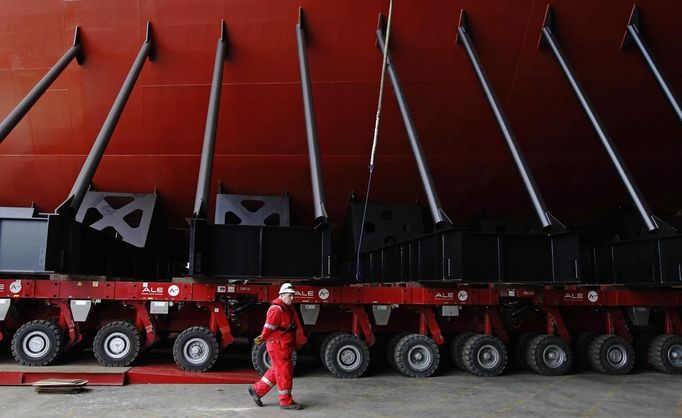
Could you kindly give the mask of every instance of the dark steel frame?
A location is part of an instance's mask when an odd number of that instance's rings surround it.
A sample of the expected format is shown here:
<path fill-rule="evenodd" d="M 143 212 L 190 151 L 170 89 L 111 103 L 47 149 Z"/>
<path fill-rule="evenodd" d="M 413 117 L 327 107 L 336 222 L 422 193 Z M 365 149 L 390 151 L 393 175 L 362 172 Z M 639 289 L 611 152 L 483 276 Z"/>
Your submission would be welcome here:
<path fill-rule="evenodd" d="M 147 22 L 145 40 L 119 92 L 82 168 L 72 188 L 66 201 L 57 209 L 57 213 L 76 213 L 89 186 L 115 129 L 129 97 L 147 58 L 153 61 L 154 57 L 154 45 L 152 37 L 151 22 Z"/>
<path fill-rule="evenodd" d="M 551 8 L 548 4 L 546 11 L 539 43 L 539 49 L 548 45 L 572 88 L 607 153 L 610 160 L 636 208 L 643 223 L 649 232 L 670 233 L 676 230 L 653 214 L 646 201 L 636 184 L 631 174 L 589 100 L 583 88 L 574 73 L 553 32 L 553 14 Z"/>
<path fill-rule="evenodd" d="M 485 71 L 469 34 L 468 22 L 465 11 L 461 9 L 460 18 L 457 30 L 456 42 L 464 46 L 479 81 L 513 158 L 543 230 L 547 232 L 562 232 L 567 229 L 550 213 L 539 190 L 509 123 Z"/>
<path fill-rule="evenodd" d="M 202 152 L 193 213 L 193 218 L 204 218 L 207 216 L 212 170 L 212 160 L 214 152 L 216 134 L 222 83 L 223 69 L 227 48 L 227 39 L 226 26 L 224 20 L 221 23 L 221 34 L 217 44 L 215 58 L 212 82 L 207 113 Z"/>
<path fill-rule="evenodd" d="M 37 273 L 89 274 L 115 277 L 139 277 L 155 275 L 164 278 L 170 271 L 170 265 L 164 261 L 165 257 L 157 255 L 150 248 L 139 248 L 114 236 L 96 230 L 75 220 L 75 218 L 115 128 L 138 77 L 147 58 L 152 59 L 154 54 L 154 47 L 151 34 L 151 23 L 147 21 L 146 38 L 81 170 L 68 197 L 54 213 L 43 216 L 24 217 L 21 221 L 44 225 L 41 232 L 33 232 L 33 237 L 38 237 L 25 246 L 26 257 L 31 258 L 31 254 L 40 254 L 38 266 L 30 272 Z M 77 54 L 80 50 L 80 45 L 71 49 L 72 54 Z M 139 242 L 147 242 L 146 237 Z"/>
<path fill-rule="evenodd" d="M 577 283 L 580 277 L 578 234 L 565 232 L 565 228 L 548 213 L 505 117 L 490 85 L 466 31 L 463 11 L 458 29 L 459 38 L 464 44 L 487 97 L 521 173 L 529 193 L 536 204 L 541 223 L 547 233 L 510 234 L 504 233 L 489 233 L 449 228 L 437 229 L 435 232 L 363 253 L 358 268 L 345 268 L 344 275 L 350 280 L 352 276 L 365 282 L 440 281 L 538 283 Z M 427 194 L 432 197 L 430 208 L 434 220 L 443 213 L 430 177 L 425 159 L 394 67 L 388 53 L 387 66 L 400 107 Z M 377 42 L 380 50 L 384 50 L 383 24 L 380 16 L 380 26 L 376 33 Z"/>
<path fill-rule="evenodd" d="M 606 284 L 653 284 L 682 282 L 682 255 L 682 237 L 674 235 L 677 230 L 653 214 L 634 181 L 631 174 L 614 145 L 571 68 L 553 32 L 553 12 L 548 4 L 540 40 L 539 47 L 549 46 L 558 62 L 563 72 L 591 122 L 622 182 L 626 188 L 649 235 L 643 235 L 641 239 L 587 246 L 582 249 L 583 281 L 588 282 Z"/>
<path fill-rule="evenodd" d="M 207 202 L 208 185 L 214 153 L 215 131 L 218 109 L 217 93 L 212 94 L 202 152 L 202 163 L 195 204 L 194 218 L 190 219 L 189 263 L 188 275 L 193 276 L 256 278 L 266 277 L 304 279 L 331 277 L 331 231 L 324 206 L 324 193 L 309 77 L 305 55 L 304 33 L 301 8 L 299 10 L 299 21 L 296 26 L 299 62 L 301 66 L 302 84 L 308 143 L 308 148 L 315 205 L 315 227 L 248 225 L 208 224 L 205 218 L 196 217 L 202 213 L 201 206 Z M 225 46 L 225 27 L 223 22 L 221 38 L 216 54 L 212 91 L 218 91 L 222 72 L 222 56 Z"/>
<path fill-rule="evenodd" d="M 323 179 L 314 110 L 311 84 L 307 59 L 306 48 L 306 33 L 305 22 L 302 8 L 299 8 L 299 18 L 296 28 L 298 57 L 301 79 L 301 85 L 303 98 L 309 160 L 312 186 L 315 221 L 320 224 L 324 224 L 328 222 L 328 217 L 325 206 L 324 179 Z"/>
<path fill-rule="evenodd" d="M 411 114 L 409 106 L 396 71 L 389 51 L 386 53 L 387 57 L 386 66 L 393 88 L 394 93 L 400 110 L 412 150 L 424 188 L 434 225 L 441 227 L 451 226 L 452 222 L 447 216 L 442 206 L 430 172 L 427 160 L 422 148 L 420 139 Z M 376 32 L 377 45 L 380 52 L 383 55 L 385 51 L 385 25 L 382 14 L 379 17 L 379 26 Z"/>

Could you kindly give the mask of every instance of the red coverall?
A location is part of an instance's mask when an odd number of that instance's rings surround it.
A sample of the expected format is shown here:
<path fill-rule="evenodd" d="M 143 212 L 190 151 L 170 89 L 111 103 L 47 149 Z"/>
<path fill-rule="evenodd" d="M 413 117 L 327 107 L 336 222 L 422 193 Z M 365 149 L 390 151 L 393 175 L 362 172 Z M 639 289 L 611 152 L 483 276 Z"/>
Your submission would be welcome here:
<path fill-rule="evenodd" d="M 261 379 L 252 386 L 260 398 L 267 394 L 274 385 L 278 386 L 280 405 L 285 406 L 294 402 L 291 393 L 293 384 L 292 373 L 293 366 L 292 355 L 295 349 L 305 344 L 305 338 L 300 321 L 293 307 L 286 305 L 279 297 L 273 301 L 267 313 L 266 320 L 261 335 L 266 344 L 266 347 L 271 359 L 272 366 Z"/>

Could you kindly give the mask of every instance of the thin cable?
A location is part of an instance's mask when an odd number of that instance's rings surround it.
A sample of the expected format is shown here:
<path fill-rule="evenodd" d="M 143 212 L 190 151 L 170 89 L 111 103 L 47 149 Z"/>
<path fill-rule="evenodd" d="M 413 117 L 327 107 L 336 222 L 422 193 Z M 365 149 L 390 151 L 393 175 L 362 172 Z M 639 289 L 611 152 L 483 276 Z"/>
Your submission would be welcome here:
<path fill-rule="evenodd" d="M 356 257 L 356 281 L 360 280 L 360 261 L 362 242 L 371 186 L 375 163 L 375 158 L 378 141 L 378 136 L 383 99 L 383 95 L 385 82 L 385 76 L 388 60 L 389 42 L 390 38 L 393 4 L 393 0 L 390 0 L 385 43 L 384 47 L 383 56 L 378 102 L 373 136 L 373 140 L 370 158 L 367 187 L 364 204 Z"/>

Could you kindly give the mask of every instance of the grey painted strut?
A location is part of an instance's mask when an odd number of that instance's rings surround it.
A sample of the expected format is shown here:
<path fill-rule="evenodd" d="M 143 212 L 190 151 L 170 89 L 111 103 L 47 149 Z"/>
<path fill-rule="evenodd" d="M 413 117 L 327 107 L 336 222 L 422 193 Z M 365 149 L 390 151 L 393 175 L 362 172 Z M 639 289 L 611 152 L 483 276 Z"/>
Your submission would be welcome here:
<path fill-rule="evenodd" d="M 629 22 L 623 39 L 622 46 L 624 48 L 634 41 L 637 46 L 647 65 L 654 76 L 660 87 L 670 103 L 679 120 L 682 122 L 682 110 L 680 106 L 679 101 L 676 96 L 670 85 L 658 67 L 648 47 L 640 35 L 639 10 L 636 4 L 633 8 Z"/>
<path fill-rule="evenodd" d="M 548 5 L 539 46 L 549 45 L 554 55 L 592 124 L 603 145 L 610 159 L 648 231 L 652 232 L 658 230 L 660 221 L 653 214 L 634 181 L 625 163 L 622 159 L 588 99 L 581 85 L 574 75 L 568 62 L 552 32 L 552 14 L 551 9 Z"/>
<path fill-rule="evenodd" d="M 299 8 L 299 21 L 296 26 L 298 58 L 301 78 L 301 83 L 305 117 L 308 150 L 314 207 L 315 222 L 319 224 L 323 223 L 327 223 L 328 218 L 325 205 L 324 181 L 321 166 L 317 133 L 309 72 L 306 53 L 305 32 L 303 13 L 302 8 Z"/>
<path fill-rule="evenodd" d="M 550 214 L 522 153 L 518 145 L 509 123 L 501 107 L 490 82 L 467 32 L 467 22 L 464 10 L 462 10 L 460 16 L 460 21 L 458 27 L 458 31 L 457 42 L 462 44 L 465 48 L 496 119 L 502 132 L 532 203 L 539 220 L 544 230 L 556 232 L 561 231 L 565 231 L 565 227 Z"/>
<path fill-rule="evenodd" d="M 67 211 L 77 211 L 90 184 L 126 104 L 138 77 L 147 58 L 153 59 L 153 44 L 151 36 L 151 25 L 148 21 L 147 26 L 146 38 L 121 88 L 103 125 L 77 178 L 72 188 L 66 201 L 58 208 L 58 212 Z"/>
<path fill-rule="evenodd" d="M 442 209 L 438 194 L 429 171 L 429 167 L 422 149 L 419 137 L 415 126 L 397 74 L 392 63 L 390 52 L 387 55 L 387 69 L 400 110 L 413 153 L 424 188 L 428 202 L 430 211 L 435 225 L 443 226 L 451 224 L 450 220 Z M 384 53 L 385 44 L 384 35 L 381 29 L 376 30 L 376 36 L 379 48 L 382 54 Z"/>
<path fill-rule="evenodd" d="M 202 152 L 194 206 L 193 215 L 194 218 L 205 218 L 207 213 L 209 198 L 216 134 L 222 82 L 223 70 L 223 65 L 225 58 L 226 49 L 225 22 L 221 21 L 221 35 L 216 48 L 214 67 L 209 102 L 207 113 Z"/>
<path fill-rule="evenodd" d="M 14 128 L 23 118 L 26 114 L 47 90 L 68 65 L 75 58 L 80 65 L 83 61 L 83 49 L 80 40 L 79 26 L 74 29 L 74 37 L 73 44 L 57 62 L 20 102 L 0 124 L 0 144 Z"/>

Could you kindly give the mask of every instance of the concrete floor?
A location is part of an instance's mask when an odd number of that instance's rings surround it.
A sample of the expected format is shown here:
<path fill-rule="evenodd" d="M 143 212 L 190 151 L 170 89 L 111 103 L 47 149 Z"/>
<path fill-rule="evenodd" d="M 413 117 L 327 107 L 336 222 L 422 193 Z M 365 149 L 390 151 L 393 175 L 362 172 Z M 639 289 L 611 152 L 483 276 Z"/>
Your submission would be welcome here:
<path fill-rule="evenodd" d="M 285 416 L 364 417 L 492 417 L 499 416 L 522 417 L 534 416 L 627 417 L 682 417 L 682 376 L 671 376 L 648 371 L 617 377 L 588 372 L 558 377 L 545 377 L 526 372 L 517 372 L 495 378 L 484 379 L 454 370 L 426 379 L 408 379 L 391 370 L 374 370 L 366 377 L 354 380 L 334 379 L 314 361 L 304 359 L 297 370 L 294 386 L 294 397 L 307 408 L 302 411 L 282 411 L 277 406 L 276 391 L 265 397 L 265 408 L 257 408 L 246 393 L 246 385 L 135 385 L 120 387 L 94 387 L 85 393 L 70 395 L 35 394 L 31 387 L 0 387 L 0 417 L 161 417 L 208 417 L 219 416 L 240 417 Z"/>

